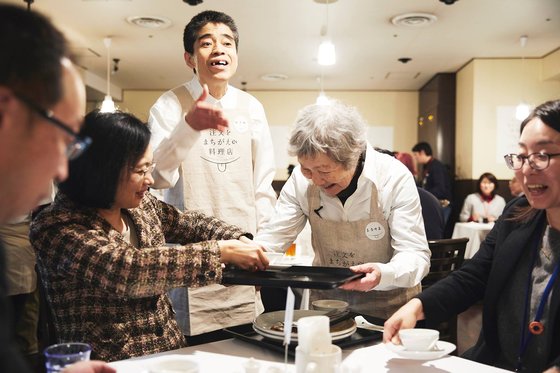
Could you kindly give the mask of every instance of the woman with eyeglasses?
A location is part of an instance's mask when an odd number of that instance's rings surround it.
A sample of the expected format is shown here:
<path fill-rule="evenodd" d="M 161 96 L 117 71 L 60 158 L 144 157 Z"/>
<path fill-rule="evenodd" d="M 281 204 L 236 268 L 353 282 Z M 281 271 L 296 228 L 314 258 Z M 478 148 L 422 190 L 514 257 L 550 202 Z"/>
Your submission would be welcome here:
<path fill-rule="evenodd" d="M 462 222 L 468 222 L 472 221 L 477 222 L 494 222 L 502 213 L 506 203 L 504 198 L 497 194 L 498 186 L 498 180 L 492 173 L 486 172 L 479 177 L 477 184 L 477 192 L 468 195 L 465 200 L 458 219 Z"/>
<path fill-rule="evenodd" d="M 185 339 L 178 327 L 166 292 L 171 288 L 183 286 L 202 286 L 221 282 L 223 262 L 250 270 L 264 270 L 269 263 L 259 246 L 251 243 L 241 229 L 195 211 L 181 212 L 151 195 L 148 190 L 154 181 L 151 175 L 153 167 L 149 128 L 132 115 L 121 112 L 105 113 L 94 111 L 86 116 L 80 135 L 92 139 L 90 147 L 82 156 L 70 162 L 68 179 L 61 183 L 54 203 L 39 214 L 31 226 L 30 240 L 38 254 L 39 270 L 46 290 L 59 341 L 81 341 L 91 344 L 95 357 L 106 360 L 117 360 L 185 347 Z"/>
<path fill-rule="evenodd" d="M 479 340 L 463 357 L 509 370 L 528 372 L 560 372 L 560 282 L 558 278 L 560 263 L 560 99 L 539 105 L 522 124 L 519 142 L 519 154 L 505 155 L 506 165 L 515 171 L 516 177 L 522 182 L 525 195 L 510 202 L 474 257 L 446 278 L 435 284 L 403 306 L 385 323 L 384 341 L 398 343 L 398 330 L 414 327 L 418 320 L 425 320 L 427 326 L 434 326 L 465 310 L 479 301 L 483 300 L 483 322 Z"/>

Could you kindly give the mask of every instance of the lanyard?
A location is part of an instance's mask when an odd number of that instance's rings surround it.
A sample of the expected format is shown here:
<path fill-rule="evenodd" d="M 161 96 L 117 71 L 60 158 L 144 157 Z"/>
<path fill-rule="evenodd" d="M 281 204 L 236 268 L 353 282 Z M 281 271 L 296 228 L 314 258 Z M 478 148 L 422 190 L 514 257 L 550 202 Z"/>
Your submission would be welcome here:
<path fill-rule="evenodd" d="M 521 334 L 521 340 L 519 349 L 518 360 L 516 371 L 520 370 L 522 363 L 522 358 L 526 350 L 533 335 L 541 335 L 544 331 L 544 326 L 540 320 L 542 317 L 544 312 L 544 308 L 550 295 L 554 283 L 560 271 L 560 261 L 557 261 L 555 268 L 547 284 L 539 302 L 534 321 L 528 322 L 529 310 L 529 306 L 531 295 L 532 272 L 534 267 L 539 249 L 540 238 L 536 236 L 533 242 L 533 255 L 529 271 L 525 301 L 525 308 L 523 322 L 521 323 L 522 327 Z"/>

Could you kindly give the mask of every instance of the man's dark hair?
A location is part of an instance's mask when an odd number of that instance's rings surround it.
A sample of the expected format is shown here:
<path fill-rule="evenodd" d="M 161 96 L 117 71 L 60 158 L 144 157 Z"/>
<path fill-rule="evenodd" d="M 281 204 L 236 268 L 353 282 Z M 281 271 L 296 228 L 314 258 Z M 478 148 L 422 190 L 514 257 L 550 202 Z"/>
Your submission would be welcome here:
<path fill-rule="evenodd" d="M 429 143 L 425 142 L 419 142 L 412 148 L 412 152 L 419 152 L 423 151 L 427 156 L 432 156 L 432 149 Z"/>
<path fill-rule="evenodd" d="M 62 96 L 62 70 L 61 59 L 69 54 L 67 43 L 62 33 L 45 17 L 38 13 L 27 11 L 24 8 L 10 5 L 0 5 L 0 48 L 2 55 L 0 59 L 0 86 L 4 86 L 27 97 L 42 106 L 49 108 L 59 101 Z"/>
<path fill-rule="evenodd" d="M 239 36 L 237 27 L 233 19 L 228 15 L 224 13 L 210 10 L 204 11 L 194 16 L 186 26 L 184 30 L 183 38 L 184 50 L 193 56 L 194 52 L 194 45 L 198 37 L 199 31 L 208 23 L 220 23 L 224 24 L 230 28 L 233 34 L 235 42 L 236 50 L 238 50 L 239 42 Z"/>
<path fill-rule="evenodd" d="M 149 144 L 151 134 L 147 125 L 131 114 L 118 111 L 113 113 L 102 113 L 96 110 L 86 115 L 84 124 L 79 135 L 91 137 L 92 141 L 91 145 L 84 154 L 69 163 L 69 177 L 59 185 L 59 189 L 74 201 L 87 207 L 107 209 L 114 204 L 118 184 L 122 177 L 126 177 L 144 154 Z"/>

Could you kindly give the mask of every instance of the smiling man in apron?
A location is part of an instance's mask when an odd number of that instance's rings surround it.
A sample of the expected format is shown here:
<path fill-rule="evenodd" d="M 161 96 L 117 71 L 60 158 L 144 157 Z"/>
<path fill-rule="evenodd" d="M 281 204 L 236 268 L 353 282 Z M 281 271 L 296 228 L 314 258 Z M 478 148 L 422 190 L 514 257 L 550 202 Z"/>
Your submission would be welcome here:
<path fill-rule="evenodd" d="M 192 80 L 163 94 L 150 110 L 149 124 L 153 133 L 154 161 L 156 165 L 154 174 L 155 188 L 164 189 L 162 198 L 180 209 L 198 210 L 226 221 L 254 234 L 259 226 L 266 221 L 273 211 L 276 195 L 271 185 L 275 172 L 272 142 L 263 107 L 254 97 L 229 85 L 229 80 L 236 72 L 238 61 L 237 50 L 239 38 L 236 25 L 229 15 L 213 11 L 205 11 L 192 18 L 184 30 L 185 62 L 196 73 Z M 217 339 L 212 336 L 199 335 L 227 327 L 250 322 L 264 309 L 254 287 L 212 285 L 196 289 L 174 289 L 171 294 L 178 323 L 191 344 Z"/>
<path fill-rule="evenodd" d="M 419 197 L 412 175 L 401 162 L 392 157 L 375 151 L 366 139 L 366 124 L 355 109 L 332 100 L 329 106 L 311 105 L 304 108 L 299 114 L 289 142 L 289 154 L 298 157 L 299 164 L 283 187 L 273 216 L 254 239 L 266 248 L 282 253 L 309 221 L 311 227 L 313 248 L 315 255 L 313 266 L 348 267 L 369 263 L 368 287 L 359 292 L 341 290 L 311 291 L 311 299 L 342 299 L 348 301 L 353 311 L 382 318 L 386 318 L 420 291 L 420 281 L 429 272 L 430 253 L 425 233 Z"/>

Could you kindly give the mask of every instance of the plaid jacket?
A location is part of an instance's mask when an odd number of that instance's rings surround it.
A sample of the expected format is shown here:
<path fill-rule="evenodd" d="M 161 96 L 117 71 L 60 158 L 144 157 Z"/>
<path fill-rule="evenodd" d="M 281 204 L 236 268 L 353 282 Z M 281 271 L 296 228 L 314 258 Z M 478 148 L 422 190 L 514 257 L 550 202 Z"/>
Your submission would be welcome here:
<path fill-rule="evenodd" d="M 59 342 L 79 341 L 91 344 L 93 357 L 105 360 L 117 360 L 184 347 L 185 340 L 176 323 L 171 305 L 166 293 L 170 288 L 182 286 L 202 286 L 220 282 L 222 274 L 219 249 L 216 240 L 239 238 L 244 232 L 215 218 L 193 211 L 182 213 L 148 193 L 138 208 L 126 210 L 134 224 L 138 235 L 140 249 L 123 240 L 123 236 L 97 214 L 95 209 L 79 206 L 59 192 L 54 203 L 39 214 L 31 225 L 30 239 L 38 255 L 38 265 L 52 311 Z M 185 246 L 165 247 L 165 242 L 178 243 Z"/>

